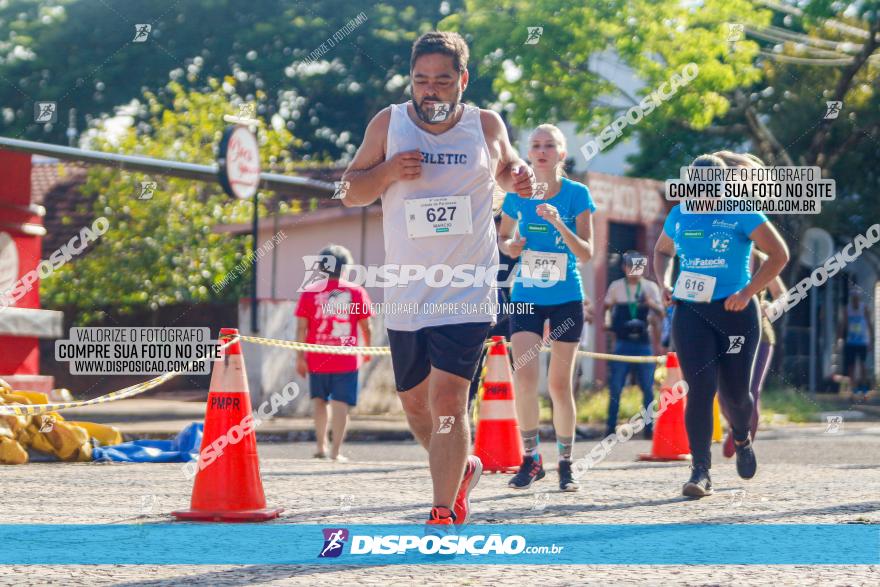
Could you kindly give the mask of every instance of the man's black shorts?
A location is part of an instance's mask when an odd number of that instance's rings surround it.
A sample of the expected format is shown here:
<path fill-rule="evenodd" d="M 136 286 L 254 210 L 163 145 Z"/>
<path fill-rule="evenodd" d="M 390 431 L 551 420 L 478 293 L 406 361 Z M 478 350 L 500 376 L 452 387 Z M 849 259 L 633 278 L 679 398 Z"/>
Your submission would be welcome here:
<path fill-rule="evenodd" d="M 531 305 L 532 312 L 516 312 L 511 317 L 511 335 L 520 332 L 532 332 L 543 338 L 545 321 L 550 320 L 550 330 L 554 340 L 562 342 L 579 342 L 583 328 L 584 318 L 583 301 L 573 301 L 554 305 Z M 530 307 L 525 304 L 520 304 L 525 308 Z"/>
<path fill-rule="evenodd" d="M 471 381 L 475 373 L 481 351 L 490 328 L 490 323 L 480 322 L 426 327 L 413 332 L 388 329 L 389 343 L 397 390 L 404 391 L 411 389 L 423 381 L 429 374 L 432 366 Z"/>
<path fill-rule="evenodd" d="M 845 344 L 844 349 L 844 374 L 848 375 L 850 370 L 855 364 L 857 360 L 860 360 L 864 366 L 867 359 L 867 345 L 859 345 Z"/>

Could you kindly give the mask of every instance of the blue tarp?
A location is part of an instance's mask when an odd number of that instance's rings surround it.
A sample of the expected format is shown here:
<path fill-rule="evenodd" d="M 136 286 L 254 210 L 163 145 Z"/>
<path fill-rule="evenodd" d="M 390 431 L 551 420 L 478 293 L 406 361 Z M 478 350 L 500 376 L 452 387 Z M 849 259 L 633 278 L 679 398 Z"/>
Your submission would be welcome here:
<path fill-rule="evenodd" d="M 203 432 L 203 424 L 193 422 L 185 428 L 172 440 L 138 440 L 107 447 L 95 447 L 92 452 L 94 461 L 143 462 L 165 463 L 170 462 L 187 462 L 197 459 Z"/>

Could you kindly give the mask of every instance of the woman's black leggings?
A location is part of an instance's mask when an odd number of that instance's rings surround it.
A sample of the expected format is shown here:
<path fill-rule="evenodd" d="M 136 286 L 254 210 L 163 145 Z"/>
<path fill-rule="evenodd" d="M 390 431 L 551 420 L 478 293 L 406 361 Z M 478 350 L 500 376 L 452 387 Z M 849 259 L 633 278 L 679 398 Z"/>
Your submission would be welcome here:
<path fill-rule="evenodd" d="M 729 409 L 734 440 L 741 441 L 748 437 L 753 404 L 750 388 L 752 372 L 761 333 L 758 302 L 754 297 L 743 311 L 735 312 L 724 310 L 724 299 L 706 303 L 678 302 L 673 316 L 672 334 L 682 373 L 688 387 L 685 420 L 694 465 L 712 466 L 710 449 L 713 427 L 713 402 L 716 390 L 720 391 Z"/>

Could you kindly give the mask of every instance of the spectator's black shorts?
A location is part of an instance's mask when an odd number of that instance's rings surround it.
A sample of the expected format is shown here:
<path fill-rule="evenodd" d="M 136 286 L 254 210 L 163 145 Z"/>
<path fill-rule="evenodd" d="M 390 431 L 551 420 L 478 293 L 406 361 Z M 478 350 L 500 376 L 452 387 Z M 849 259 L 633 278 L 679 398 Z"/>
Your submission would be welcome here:
<path fill-rule="evenodd" d="M 432 367 L 448 372 L 468 380 L 473 379 L 481 352 L 491 325 L 485 322 L 426 327 L 413 332 L 388 329 L 389 343 L 397 390 L 402 392 L 413 388 L 427 378 Z"/>
<path fill-rule="evenodd" d="M 543 338 L 545 321 L 550 320 L 550 330 L 553 340 L 564 342 L 579 342 L 584 322 L 583 301 L 574 301 L 553 305 L 531 305 L 532 312 L 520 312 L 520 308 L 529 307 L 525 304 L 516 305 L 517 312 L 511 316 L 511 335 L 520 332 L 532 332 Z"/>

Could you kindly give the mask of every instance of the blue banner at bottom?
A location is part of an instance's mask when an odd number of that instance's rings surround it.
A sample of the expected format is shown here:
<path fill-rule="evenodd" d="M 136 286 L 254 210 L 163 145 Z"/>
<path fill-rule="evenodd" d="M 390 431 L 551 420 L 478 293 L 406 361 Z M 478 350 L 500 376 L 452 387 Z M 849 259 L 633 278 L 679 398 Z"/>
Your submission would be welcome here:
<path fill-rule="evenodd" d="M 191 564 L 198 565 L 253 564 L 294 565 L 335 564 L 358 565 L 415 564 L 533 564 L 544 565 L 599 564 L 630 565 L 711 565 L 734 564 L 775 565 L 880 565 L 880 525 L 583 525 L 470 525 L 449 533 L 425 525 L 306 525 L 275 523 L 263 524 L 178 524 L 108 525 L 0 525 L 0 564 Z"/>

